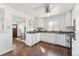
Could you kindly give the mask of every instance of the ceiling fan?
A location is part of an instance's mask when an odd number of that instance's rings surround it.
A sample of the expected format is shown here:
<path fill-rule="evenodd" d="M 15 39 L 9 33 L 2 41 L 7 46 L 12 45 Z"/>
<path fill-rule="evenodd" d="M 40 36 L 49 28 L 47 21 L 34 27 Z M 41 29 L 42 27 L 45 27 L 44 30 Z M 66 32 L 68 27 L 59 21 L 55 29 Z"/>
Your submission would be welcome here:
<path fill-rule="evenodd" d="M 52 12 L 52 9 L 57 5 L 53 4 L 45 4 L 47 3 L 43 4 L 40 6 L 36 8 L 35 9 L 35 10 L 39 10 L 43 8 L 45 10 L 45 14 L 46 13 Z"/>
<path fill-rule="evenodd" d="M 47 13 L 51 11 L 50 6 L 49 4 L 45 4 L 45 12 Z"/>

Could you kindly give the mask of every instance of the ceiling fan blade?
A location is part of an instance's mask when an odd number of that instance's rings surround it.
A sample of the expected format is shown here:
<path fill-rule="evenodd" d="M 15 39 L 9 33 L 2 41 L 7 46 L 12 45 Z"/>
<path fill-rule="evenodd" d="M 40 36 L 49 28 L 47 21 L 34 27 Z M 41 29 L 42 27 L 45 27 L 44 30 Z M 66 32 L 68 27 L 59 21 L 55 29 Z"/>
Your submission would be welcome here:
<path fill-rule="evenodd" d="M 38 10 L 42 8 L 44 8 L 44 6 L 42 4 L 41 6 L 34 8 L 34 10 Z"/>
<path fill-rule="evenodd" d="M 54 4 L 50 4 L 50 7 L 49 8 L 51 12 L 52 10 L 53 9 L 57 6 Z"/>
<path fill-rule="evenodd" d="M 53 8 L 55 8 L 56 5 L 54 4 L 46 4 L 45 7 L 46 12 L 51 12 Z"/>

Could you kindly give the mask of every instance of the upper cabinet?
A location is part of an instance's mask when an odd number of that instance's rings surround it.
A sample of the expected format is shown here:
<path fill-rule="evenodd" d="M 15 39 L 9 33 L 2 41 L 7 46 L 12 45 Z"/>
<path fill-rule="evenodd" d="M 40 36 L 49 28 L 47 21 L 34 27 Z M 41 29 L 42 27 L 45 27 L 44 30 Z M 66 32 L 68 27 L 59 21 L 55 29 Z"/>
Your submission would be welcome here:
<path fill-rule="evenodd" d="M 72 18 L 71 12 L 72 11 L 66 13 L 65 20 L 66 26 L 72 26 L 72 20 L 71 16 Z"/>
<path fill-rule="evenodd" d="M 34 22 L 34 26 L 35 28 L 42 27 L 43 28 L 44 27 L 43 18 L 35 18 Z"/>
<path fill-rule="evenodd" d="M 38 27 L 44 27 L 43 24 L 43 19 L 41 18 L 37 19 L 39 20 Z"/>
<path fill-rule="evenodd" d="M 27 31 L 33 31 L 35 27 L 34 28 L 35 24 L 35 19 L 31 18 L 29 20 L 28 18 L 27 26 L 26 27 Z"/>
<path fill-rule="evenodd" d="M 29 19 L 29 27 L 33 27 L 34 23 L 34 20 L 33 19 Z"/>
<path fill-rule="evenodd" d="M 3 31 L 4 29 L 4 9 L 0 9 L 0 31 Z"/>

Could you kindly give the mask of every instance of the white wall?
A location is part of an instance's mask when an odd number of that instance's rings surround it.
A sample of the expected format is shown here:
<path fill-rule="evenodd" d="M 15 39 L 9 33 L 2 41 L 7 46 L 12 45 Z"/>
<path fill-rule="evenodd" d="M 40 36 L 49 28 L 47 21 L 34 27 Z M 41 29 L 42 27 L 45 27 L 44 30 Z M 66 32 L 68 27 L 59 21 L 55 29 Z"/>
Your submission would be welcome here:
<path fill-rule="evenodd" d="M 4 22 L 4 31 L 2 32 L 0 32 L 0 55 L 7 52 L 11 50 L 13 50 L 13 46 L 12 43 L 13 45 L 12 34 L 12 15 L 17 15 L 22 17 L 26 19 L 26 23 L 27 25 L 27 20 L 31 17 L 23 13 L 22 12 L 10 7 L 3 4 L 0 4 L 0 8 L 1 8 L 5 9 L 5 13 Z"/>
<path fill-rule="evenodd" d="M 73 40 L 72 43 L 72 55 L 75 56 L 79 56 L 79 4 L 76 4 L 73 9 L 72 12 L 72 24 L 73 26 L 73 22 L 74 18 L 76 21 L 75 25 L 76 23 L 76 32 L 75 30 L 76 34 L 76 41 Z"/>

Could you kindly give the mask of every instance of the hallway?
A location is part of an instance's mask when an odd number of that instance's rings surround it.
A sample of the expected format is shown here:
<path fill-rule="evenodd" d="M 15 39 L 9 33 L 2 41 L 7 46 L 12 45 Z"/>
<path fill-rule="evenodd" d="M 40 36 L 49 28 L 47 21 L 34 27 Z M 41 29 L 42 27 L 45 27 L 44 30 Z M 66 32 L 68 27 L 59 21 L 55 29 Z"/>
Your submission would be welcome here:
<path fill-rule="evenodd" d="M 62 47 L 53 45 L 51 44 L 46 43 L 42 42 L 40 42 L 32 47 L 28 46 L 22 42 L 15 39 L 14 40 L 13 44 L 14 46 L 14 50 L 10 52 L 4 54 L 1 56 L 68 56 L 69 55 L 68 52 L 69 54 L 69 49 L 67 48 Z"/>

